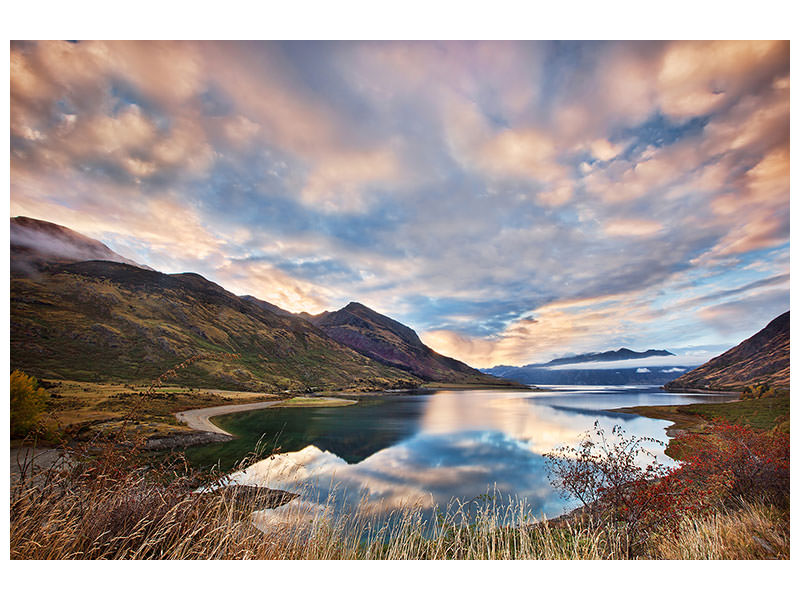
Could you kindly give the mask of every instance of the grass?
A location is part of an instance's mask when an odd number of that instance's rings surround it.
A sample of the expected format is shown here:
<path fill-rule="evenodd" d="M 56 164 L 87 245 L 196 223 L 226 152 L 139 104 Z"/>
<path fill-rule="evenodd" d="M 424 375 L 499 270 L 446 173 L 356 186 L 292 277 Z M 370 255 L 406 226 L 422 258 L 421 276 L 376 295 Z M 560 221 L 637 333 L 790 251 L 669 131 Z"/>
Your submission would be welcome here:
<path fill-rule="evenodd" d="M 759 397 L 743 399 L 735 402 L 719 404 L 706 404 L 690 405 L 679 407 L 679 412 L 685 415 L 697 416 L 704 420 L 722 419 L 733 424 L 748 425 L 756 429 L 767 430 L 777 427 L 783 431 L 789 432 L 789 390 L 771 390 Z"/>
<path fill-rule="evenodd" d="M 663 406 L 642 406 L 627 408 L 614 409 L 615 412 L 632 413 L 651 418 L 672 421 L 672 425 L 667 428 L 667 434 L 672 437 L 681 432 L 700 432 L 716 419 L 723 420 L 731 424 L 746 425 L 758 430 L 769 430 L 776 428 L 782 432 L 788 433 L 790 429 L 790 395 L 788 390 L 778 389 L 768 389 L 755 397 L 748 394 L 742 394 L 739 399 L 728 402 L 718 403 Z M 680 452 L 672 439 L 664 452 L 674 458 L 680 458 Z"/>
<path fill-rule="evenodd" d="M 97 458 L 78 457 L 68 469 L 41 474 L 36 480 L 26 478 L 11 488 L 10 555 L 12 559 L 347 559 L 431 560 L 518 559 L 524 560 L 587 559 L 740 559 L 789 558 L 788 512 L 757 503 L 744 503 L 736 509 L 721 509 L 705 517 L 684 521 L 677 537 L 655 537 L 632 557 L 624 528 L 591 520 L 561 520 L 551 523 L 532 520 L 522 500 L 504 506 L 486 502 L 475 511 L 466 505 L 452 504 L 433 523 L 425 520 L 420 509 L 412 506 L 395 511 L 391 528 L 360 507 L 351 513 L 336 515 L 329 504 L 320 518 L 313 518 L 296 503 L 295 520 L 270 523 L 258 519 L 258 511 L 284 503 L 290 496 L 273 493 L 254 494 L 248 486 L 234 486 L 223 493 L 192 493 L 203 482 L 174 464 L 149 470 L 114 454 Z"/>
<path fill-rule="evenodd" d="M 683 522 L 677 536 L 673 538 L 665 538 L 655 545 L 653 552 L 659 558 L 670 560 L 679 560 L 786 559 L 790 559 L 789 528 L 789 513 L 773 506 L 757 503 L 742 503 L 738 508 L 719 511 L 702 520 Z"/>
<path fill-rule="evenodd" d="M 95 383 L 65 380 L 51 380 L 43 382 L 50 394 L 46 404 L 47 425 L 54 430 L 60 431 L 71 439 L 89 439 L 99 432 L 117 426 L 125 420 L 134 405 L 138 408 L 132 426 L 144 435 L 161 435 L 189 430 L 176 420 L 174 414 L 181 411 L 229 404 L 233 405 L 277 398 L 281 396 L 256 392 L 203 389 L 175 386 L 151 387 L 147 385 L 116 383 Z"/>

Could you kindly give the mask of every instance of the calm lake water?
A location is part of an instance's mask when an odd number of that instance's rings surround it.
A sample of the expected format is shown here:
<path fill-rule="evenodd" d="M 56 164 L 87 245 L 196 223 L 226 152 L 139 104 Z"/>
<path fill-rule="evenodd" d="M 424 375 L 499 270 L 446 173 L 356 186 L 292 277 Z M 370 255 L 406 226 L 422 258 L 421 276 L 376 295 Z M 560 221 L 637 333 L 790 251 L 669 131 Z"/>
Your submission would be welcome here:
<path fill-rule="evenodd" d="M 192 449 L 187 453 L 195 464 L 209 464 L 219 460 L 225 469 L 254 449 L 259 440 L 266 450 L 279 449 L 279 455 L 260 461 L 235 476 L 238 481 L 301 493 L 313 505 L 336 504 L 341 510 L 350 510 L 358 504 L 380 514 L 412 503 L 432 512 L 435 506 L 445 507 L 454 499 L 469 501 L 489 492 L 500 502 L 522 497 L 534 516 L 556 517 L 577 505 L 563 500 L 548 481 L 543 454 L 562 444 L 574 444 L 596 421 L 609 432 L 614 425 L 621 425 L 627 433 L 667 441 L 665 430 L 669 422 L 609 411 L 613 408 L 723 401 L 725 396 L 665 393 L 657 388 L 574 386 L 537 391 L 441 391 L 423 394 L 398 394 L 359 398 L 359 404 L 341 407 L 268 409 L 216 417 L 213 422 L 239 437 L 235 441 Z M 649 447 L 666 463 L 671 462 L 659 445 Z"/>

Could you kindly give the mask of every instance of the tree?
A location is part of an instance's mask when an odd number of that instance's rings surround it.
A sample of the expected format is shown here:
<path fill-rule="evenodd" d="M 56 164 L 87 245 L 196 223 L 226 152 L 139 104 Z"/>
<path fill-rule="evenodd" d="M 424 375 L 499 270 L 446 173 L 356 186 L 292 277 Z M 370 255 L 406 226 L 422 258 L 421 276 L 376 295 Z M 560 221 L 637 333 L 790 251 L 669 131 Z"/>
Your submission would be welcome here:
<path fill-rule="evenodd" d="M 21 438 L 39 429 L 41 414 L 45 407 L 45 403 L 49 396 L 45 389 L 41 388 L 35 378 L 31 377 L 20 371 L 16 370 L 10 374 L 10 426 L 12 438 Z"/>

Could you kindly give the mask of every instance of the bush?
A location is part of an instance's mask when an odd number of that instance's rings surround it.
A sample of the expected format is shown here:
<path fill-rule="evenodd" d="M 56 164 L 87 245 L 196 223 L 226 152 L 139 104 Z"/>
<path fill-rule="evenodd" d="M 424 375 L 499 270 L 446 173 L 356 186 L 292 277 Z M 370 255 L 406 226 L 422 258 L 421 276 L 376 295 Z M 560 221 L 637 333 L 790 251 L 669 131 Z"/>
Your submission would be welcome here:
<path fill-rule="evenodd" d="M 723 499 L 728 500 L 741 498 L 749 501 L 764 500 L 782 505 L 788 504 L 790 460 L 789 453 L 789 435 L 776 429 L 768 431 L 757 431 L 748 426 L 735 425 L 717 419 L 704 433 L 683 434 L 677 438 L 683 455 L 683 464 L 679 472 L 685 480 L 700 483 L 707 487 L 716 486 L 722 490 Z"/>
<path fill-rule="evenodd" d="M 562 492 L 563 497 L 581 500 L 586 511 L 606 522 L 622 526 L 628 536 L 629 552 L 634 552 L 642 547 L 654 533 L 675 533 L 682 518 L 688 514 L 700 514 L 710 506 L 709 491 L 702 486 L 695 485 L 679 475 L 679 469 L 671 468 L 659 462 L 654 454 L 644 447 L 644 443 L 662 444 L 653 438 L 627 437 L 620 426 L 613 427 L 610 438 L 596 421 L 593 432 L 587 432 L 576 448 L 562 446 L 545 455 L 551 483 Z"/>
<path fill-rule="evenodd" d="M 48 397 L 47 391 L 40 387 L 36 379 L 16 370 L 10 374 L 10 426 L 12 438 L 22 438 L 32 433 L 39 433 L 41 428 L 41 415 Z"/>

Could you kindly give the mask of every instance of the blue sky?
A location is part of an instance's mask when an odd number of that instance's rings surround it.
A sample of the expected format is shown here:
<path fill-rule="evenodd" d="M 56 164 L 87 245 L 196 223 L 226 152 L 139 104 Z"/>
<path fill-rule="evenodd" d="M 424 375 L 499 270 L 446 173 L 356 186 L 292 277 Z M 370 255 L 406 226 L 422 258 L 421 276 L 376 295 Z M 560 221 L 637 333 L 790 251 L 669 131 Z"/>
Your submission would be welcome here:
<path fill-rule="evenodd" d="M 621 347 L 720 350 L 734 345 L 789 308 L 789 47 L 783 42 L 288 43 L 26 42 L 11 47 L 11 213 L 54 221 L 100 239 L 121 254 L 166 272 L 195 271 L 239 294 L 251 294 L 294 311 L 333 310 L 355 299 L 414 327 L 432 348 L 478 366 L 536 362 L 567 354 Z"/>

